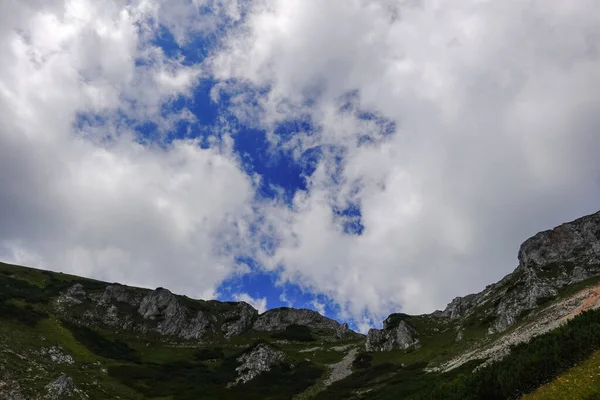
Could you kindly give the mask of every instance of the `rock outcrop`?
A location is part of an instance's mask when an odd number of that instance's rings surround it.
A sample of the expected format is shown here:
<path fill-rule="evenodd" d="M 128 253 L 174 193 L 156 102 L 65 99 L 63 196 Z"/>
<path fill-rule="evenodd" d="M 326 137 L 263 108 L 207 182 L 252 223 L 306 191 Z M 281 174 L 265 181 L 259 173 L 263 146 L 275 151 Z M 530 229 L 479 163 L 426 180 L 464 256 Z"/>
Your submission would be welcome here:
<path fill-rule="evenodd" d="M 162 335 L 175 336 L 185 339 L 199 339 L 205 334 L 214 330 L 213 322 L 215 318 L 210 318 L 207 314 L 202 311 L 198 311 L 192 318 L 188 318 L 189 312 L 179 301 L 175 295 L 168 290 L 163 288 L 159 288 L 148 293 L 141 301 L 138 312 L 144 319 L 158 322 L 153 330 Z"/>
<path fill-rule="evenodd" d="M 74 393 L 75 387 L 71 378 L 66 375 L 62 375 L 53 382 L 49 383 L 46 387 L 47 394 L 46 394 L 45 398 L 49 400 L 60 400 L 68 398 Z"/>
<path fill-rule="evenodd" d="M 580 266 L 600 264 L 600 212 L 561 225 L 551 230 L 541 232 L 526 240 L 521 246 L 518 254 L 519 268 L 527 268 L 536 269 L 554 263 L 560 263 L 577 262 Z"/>
<path fill-rule="evenodd" d="M 487 286 L 482 292 L 453 299 L 444 310 L 433 312 L 430 316 L 454 324 L 462 325 L 466 323 L 487 324 L 489 335 L 505 332 L 530 313 L 556 298 L 565 287 L 600 274 L 600 212 L 558 226 L 551 230 L 541 232 L 528 239 L 522 244 L 518 253 L 519 264 L 515 270 L 497 283 Z M 411 331 L 405 327 L 400 329 L 399 335 L 385 330 L 370 330 L 367 342 L 367 348 L 379 351 L 411 345 Z M 396 344 L 397 337 L 403 339 Z"/>
<path fill-rule="evenodd" d="M 440 316 L 448 318 L 452 320 L 459 319 L 463 317 L 476 306 L 476 302 L 477 295 L 470 295 L 463 297 L 455 297 L 452 301 L 440 315 Z"/>
<path fill-rule="evenodd" d="M 224 321 L 221 326 L 221 330 L 224 334 L 225 338 L 229 339 L 230 338 L 242 334 L 251 328 L 258 316 L 258 311 L 248 304 L 244 302 L 241 302 L 236 305 L 234 309 L 227 312 L 223 315 Z"/>
<path fill-rule="evenodd" d="M 97 298 L 98 304 L 103 305 L 109 305 L 114 302 L 127 304 L 133 307 L 139 307 L 141 303 L 143 296 L 142 294 L 126 286 L 118 284 L 114 284 L 106 287 L 102 295 Z"/>
<path fill-rule="evenodd" d="M 85 301 L 87 297 L 82 284 L 76 283 L 67 289 L 56 301 L 56 305 L 59 310 L 65 310 L 66 308 L 81 304 Z"/>
<path fill-rule="evenodd" d="M 327 329 L 335 332 L 336 337 L 342 337 L 348 333 L 352 333 L 347 324 L 341 324 L 334 320 L 323 316 L 317 312 L 307 309 L 297 309 L 282 307 L 283 308 L 272 309 L 260 315 L 253 325 L 253 328 L 258 331 L 266 331 L 270 332 L 284 330 L 291 324 L 307 326 L 312 328 Z"/>
<path fill-rule="evenodd" d="M 59 297 L 57 305 L 64 315 L 73 317 L 88 325 L 105 325 L 120 330 L 130 330 L 142 333 L 155 332 L 161 335 L 177 337 L 185 340 L 199 339 L 205 335 L 214 332 L 217 319 L 214 315 L 201 311 L 193 313 L 184 306 L 177 297 L 167 289 L 159 288 L 147 292 L 144 296 L 139 290 L 116 284 L 107 286 L 103 292 L 99 293 L 86 294 L 81 284 L 75 284 Z M 70 315 L 68 307 L 77 304 L 82 304 L 85 299 L 89 300 L 88 308 L 79 319 L 76 315 Z M 241 333 L 241 329 L 234 329 L 235 332 Z"/>
<path fill-rule="evenodd" d="M 74 364 L 74 360 L 71 355 L 67 354 L 63 352 L 62 348 L 53 346 L 49 348 L 42 348 L 41 351 L 42 354 L 48 356 L 53 363 L 58 364 Z"/>
<path fill-rule="evenodd" d="M 389 351 L 397 349 L 407 349 L 411 347 L 418 346 L 419 342 L 417 338 L 418 334 L 417 330 L 409 323 L 403 320 L 392 326 L 385 320 L 383 329 L 369 329 L 365 346 L 367 351 Z"/>
<path fill-rule="evenodd" d="M 276 349 L 266 343 L 262 343 L 257 345 L 251 350 L 238 357 L 237 360 L 240 364 L 236 369 L 238 373 L 238 378 L 229 386 L 241 383 L 245 383 L 262 373 L 270 371 L 274 366 L 281 365 L 285 360 L 285 354 L 281 351 Z"/>

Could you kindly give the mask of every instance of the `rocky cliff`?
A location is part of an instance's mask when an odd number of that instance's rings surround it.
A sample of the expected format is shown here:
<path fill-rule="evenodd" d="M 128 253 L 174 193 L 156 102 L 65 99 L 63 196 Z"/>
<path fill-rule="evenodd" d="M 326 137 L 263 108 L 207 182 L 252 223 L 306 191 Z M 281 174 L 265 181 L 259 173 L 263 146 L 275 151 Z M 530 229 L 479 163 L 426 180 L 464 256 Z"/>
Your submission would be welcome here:
<path fill-rule="evenodd" d="M 482 292 L 453 299 L 443 311 L 437 311 L 427 316 L 438 319 L 439 329 L 453 329 L 458 332 L 457 337 L 462 338 L 464 329 L 474 325 L 485 326 L 488 335 L 498 334 L 506 331 L 534 312 L 546 307 L 570 287 L 580 282 L 600 276 L 600 212 L 599 212 L 539 233 L 528 239 L 521 246 L 518 253 L 518 266 L 514 271 L 497 283 L 487 286 Z M 416 336 L 420 333 L 418 328 L 397 325 L 392 329 L 384 325 L 384 330 L 370 330 L 365 347 L 372 351 L 388 351 L 394 349 L 404 349 L 415 345 Z"/>
<path fill-rule="evenodd" d="M 284 307 L 269 310 L 259 316 L 253 324 L 253 330 L 270 332 L 283 330 L 292 324 L 297 325 L 301 325 L 323 330 L 328 330 L 335 334 L 335 338 L 342 338 L 348 335 L 355 334 L 349 329 L 347 324 L 341 324 L 336 321 L 323 316 L 317 312 L 307 309 L 298 309 Z"/>
<path fill-rule="evenodd" d="M 194 300 L 162 288 L 151 290 L 101 282 L 69 275 L 0 263 L 0 399 L 74 398 L 79 399 L 201 398 L 348 399 L 410 397 L 415 391 L 424 393 L 451 375 L 437 373 L 450 370 L 470 376 L 476 366 L 480 369 L 510 354 L 515 345 L 559 327 L 585 311 L 600 308 L 600 212 L 537 234 L 523 243 L 518 254 L 518 266 L 511 274 L 480 292 L 453 299 L 444 310 L 424 315 L 391 314 L 383 323 L 383 329 L 371 329 L 367 337 L 355 333 L 346 326 L 307 309 L 278 308 L 260 314 L 248 303 Z"/>
<path fill-rule="evenodd" d="M 56 308 L 64 318 L 70 319 L 88 326 L 95 326 L 121 330 L 127 330 L 141 334 L 157 334 L 161 336 L 190 340 L 208 340 L 222 336 L 226 339 L 241 335 L 251 330 L 266 332 L 284 331 L 289 325 L 301 325 L 325 333 L 329 332 L 332 339 L 360 336 L 348 328 L 347 324 L 341 324 L 314 311 L 306 309 L 278 308 L 270 310 L 260 315 L 256 309 L 244 302 L 226 302 L 193 300 L 182 296 L 178 296 L 163 288 L 152 290 L 145 290 L 117 284 L 108 285 L 102 290 L 88 290 L 79 282 L 62 292 L 55 302 Z"/>
<path fill-rule="evenodd" d="M 365 346 L 367 351 L 390 351 L 394 349 L 407 349 L 411 347 L 415 347 L 419 345 L 417 330 L 408 322 L 403 320 L 393 325 L 391 325 L 388 318 L 384 323 L 384 327 L 382 330 L 376 329 L 369 329 Z"/>

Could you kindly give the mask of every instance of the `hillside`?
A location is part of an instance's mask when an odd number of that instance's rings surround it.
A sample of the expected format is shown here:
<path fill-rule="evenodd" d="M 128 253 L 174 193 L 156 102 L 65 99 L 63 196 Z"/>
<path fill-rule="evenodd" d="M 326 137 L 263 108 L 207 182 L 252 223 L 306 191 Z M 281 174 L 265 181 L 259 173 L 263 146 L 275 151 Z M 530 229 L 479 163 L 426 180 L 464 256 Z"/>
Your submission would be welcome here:
<path fill-rule="evenodd" d="M 247 399 L 446 398 L 518 398 L 560 375 L 574 373 L 595 359 L 584 360 L 600 347 L 600 305 L 600 212 L 537 234 L 523 243 L 518 254 L 519 264 L 513 273 L 479 293 L 454 299 L 444 310 L 425 315 L 391 314 L 384 322 L 384 329 L 371 329 L 366 337 L 313 311 L 284 308 L 270 310 L 262 314 L 246 303 L 196 300 L 159 288 L 151 290 L 104 282 L 58 273 L 0 263 L 0 399 L 113 399 L 154 399 L 243 398 Z M 585 397 L 594 394 L 595 379 L 587 379 Z M 551 392 L 542 388 L 530 398 L 542 399 Z M 530 365 L 528 370 L 514 365 Z"/>

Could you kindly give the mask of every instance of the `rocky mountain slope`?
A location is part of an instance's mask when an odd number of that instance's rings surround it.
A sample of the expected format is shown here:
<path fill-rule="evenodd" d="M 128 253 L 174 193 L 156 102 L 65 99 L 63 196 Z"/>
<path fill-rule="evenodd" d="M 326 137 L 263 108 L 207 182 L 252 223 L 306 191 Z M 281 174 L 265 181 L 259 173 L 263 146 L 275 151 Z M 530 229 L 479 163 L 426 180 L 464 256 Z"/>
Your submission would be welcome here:
<path fill-rule="evenodd" d="M 450 331 L 454 333 L 456 342 L 461 342 L 466 337 L 472 342 L 477 342 L 474 349 L 459 354 L 453 359 L 441 364 L 437 367 L 447 371 L 473 359 L 496 359 L 506 354 L 510 346 L 557 327 L 568 319 L 587 309 L 593 309 L 599 305 L 596 284 L 600 275 L 600 212 L 539 233 L 525 241 L 518 252 L 519 263 L 516 269 L 497 283 L 488 286 L 479 293 L 453 299 L 443 311 L 436 311 L 431 314 L 418 316 L 393 314 L 384 321 L 384 330 L 371 329 L 368 334 L 366 348 L 370 351 L 415 348 L 420 346 L 419 336 L 429 336 Z M 425 322 L 426 327 L 417 328 Z"/>
<path fill-rule="evenodd" d="M 497 367 L 498 360 L 511 360 L 511 346 L 546 336 L 583 312 L 600 307 L 600 212 L 537 234 L 523 243 L 518 254 L 519 263 L 514 272 L 479 293 L 456 298 L 443 310 L 424 315 L 391 314 L 383 323 L 383 329 L 371 329 L 366 337 L 350 330 L 348 326 L 306 309 L 278 308 L 261 314 L 247 303 L 197 300 L 174 294 L 163 287 L 152 290 L 102 282 L 69 275 L 0 263 L 0 399 L 145 399 L 212 399 L 239 398 L 256 399 L 435 398 L 432 390 Z"/>

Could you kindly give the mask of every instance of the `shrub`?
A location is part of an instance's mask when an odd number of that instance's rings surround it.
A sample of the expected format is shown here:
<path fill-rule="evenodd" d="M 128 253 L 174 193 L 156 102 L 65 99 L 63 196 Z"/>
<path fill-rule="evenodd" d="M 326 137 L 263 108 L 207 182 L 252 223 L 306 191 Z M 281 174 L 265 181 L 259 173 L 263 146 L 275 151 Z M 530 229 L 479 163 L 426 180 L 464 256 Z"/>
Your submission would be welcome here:
<path fill-rule="evenodd" d="M 49 317 L 47 313 L 35 309 L 29 304 L 24 307 L 20 307 L 10 303 L 4 302 L 0 302 L 0 318 L 7 320 L 11 320 L 30 327 L 35 327 L 41 319 Z"/>
<path fill-rule="evenodd" d="M 136 351 L 133 349 L 126 343 L 118 339 L 111 339 L 107 338 L 99 332 L 82 325 L 78 325 L 68 321 L 62 321 L 63 326 L 70 330 L 74 338 L 95 354 L 107 358 L 118 360 L 139 362 L 139 357 Z"/>
<path fill-rule="evenodd" d="M 352 364 L 353 367 L 359 369 L 363 369 L 371 367 L 371 362 L 373 358 L 372 354 L 362 352 L 357 354 Z"/>
<path fill-rule="evenodd" d="M 224 359 L 225 357 L 222 347 L 216 347 L 214 348 L 202 348 L 197 350 L 194 354 L 194 356 L 197 360 L 202 361 L 218 359 Z"/>
<path fill-rule="evenodd" d="M 291 341 L 308 342 L 316 340 L 312 334 L 310 328 L 303 325 L 292 324 L 288 326 L 284 331 L 278 332 L 271 334 L 271 337 L 275 339 L 289 340 Z"/>

